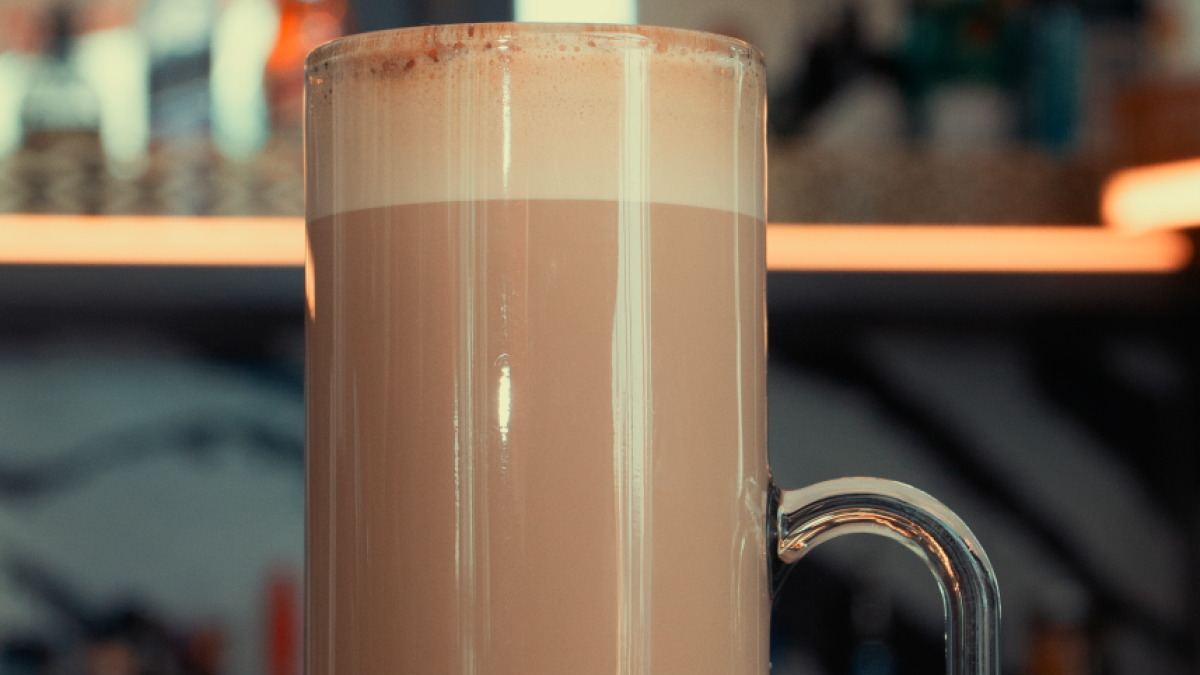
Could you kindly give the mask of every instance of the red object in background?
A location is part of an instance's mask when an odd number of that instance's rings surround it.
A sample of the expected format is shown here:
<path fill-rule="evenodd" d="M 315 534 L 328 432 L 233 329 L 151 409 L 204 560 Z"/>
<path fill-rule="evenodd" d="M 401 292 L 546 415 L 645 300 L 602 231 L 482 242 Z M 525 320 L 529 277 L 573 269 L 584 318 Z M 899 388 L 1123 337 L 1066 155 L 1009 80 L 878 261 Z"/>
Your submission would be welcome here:
<path fill-rule="evenodd" d="M 277 129 L 299 129 L 303 113 L 304 60 L 309 52 L 318 45 L 343 35 L 347 6 L 346 0 L 278 0 L 280 19 L 278 37 L 267 63 L 267 95 L 273 123 Z"/>
<path fill-rule="evenodd" d="M 267 626 L 266 645 L 267 675 L 300 675 L 301 632 L 302 620 L 300 612 L 299 583 L 294 575 L 286 572 L 276 572 L 271 577 L 267 592 Z"/>
<path fill-rule="evenodd" d="M 104 1 L 86 3 L 79 8 L 78 31 L 82 33 L 112 29 L 132 25 L 136 22 L 140 4 L 134 0 L 104 0 Z"/>
<path fill-rule="evenodd" d="M 43 51 L 48 34 L 48 26 L 49 20 L 43 7 L 26 4 L 6 4 L 0 4 L 0 52 L 11 50 L 21 53 L 35 54 Z"/>
<path fill-rule="evenodd" d="M 1031 640 L 1025 671 L 1026 675 L 1087 675 L 1093 671 L 1089 657 L 1089 641 L 1085 630 L 1081 626 L 1065 625 L 1042 625 L 1035 632 Z"/>
<path fill-rule="evenodd" d="M 224 629 L 218 624 L 213 624 L 201 628 L 194 633 L 187 642 L 185 655 L 187 666 L 187 671 L 196 675 L 219 675 L 223 672 L 224 656 Z"/>

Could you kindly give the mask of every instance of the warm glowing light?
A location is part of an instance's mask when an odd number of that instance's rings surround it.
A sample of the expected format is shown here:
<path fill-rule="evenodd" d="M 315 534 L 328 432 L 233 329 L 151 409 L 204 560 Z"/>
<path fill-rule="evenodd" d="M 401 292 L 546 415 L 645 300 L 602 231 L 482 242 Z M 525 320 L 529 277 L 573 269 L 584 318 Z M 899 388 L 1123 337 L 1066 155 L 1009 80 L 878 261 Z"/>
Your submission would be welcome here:
<path fill-rule="evenodd" d="M 1105 187 L 1102 199 L 1102 212 L 1105 223 L 1111 227 L 1126 232 L 1142 232 L 1159 229 L 1173 229 L 1200 225 L 1200 159 L 1119 171 L 1112 176 Z"/>
<path fill-rule="evenodd" d="M 85 216 L 64 215 L 0 215 L 0 264 L 48 264 L 297 266 L 303 265 L 305 256 L 303 219 L 297 218 L 232 217 Z"/>
<path fill-rule="evenodd" d="M 1193 256 L 1188 238 L 1177 232 L 1156 232 L 1129 236 L 1098 227 L 901 225 L 801 225 L 772 224 L 767 227 L 767 267 L 774 271 L 892 272 L 1166 273 L 1181 270 Z M 0 264 L 303 266 L 306 256 L 303 218 L 22 215 L 0 215 Z M 307 288 L 310 303 L 313 288 Z"/>
<path fill-rule="evenodd" d="M 309 320 L 316 321 L 316 273 L 311 246 L 311 241 L 306 236 L 304 241 L 305 257 L 305 289 L 306 303 Z"/>
<path fill-rule="evenodd" d="M 767 227 L 767 265 L 770 270 L 803 271 L 886 272 L 1160 273 L 1177 271 L 1186 265 L 1192 254 L 1190 242 L 1181 234 L 1168 231 L 1128 237 L 1099 227 L 891 225 L 794 225 L 774 224 Z"/>

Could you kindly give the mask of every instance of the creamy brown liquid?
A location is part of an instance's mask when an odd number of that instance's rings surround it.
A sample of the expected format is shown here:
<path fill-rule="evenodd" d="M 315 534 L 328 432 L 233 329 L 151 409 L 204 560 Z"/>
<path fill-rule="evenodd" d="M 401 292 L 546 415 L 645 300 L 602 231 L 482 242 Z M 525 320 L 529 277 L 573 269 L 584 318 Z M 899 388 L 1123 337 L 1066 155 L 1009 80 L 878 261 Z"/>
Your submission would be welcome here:
<path fill-rule="evenodd" d="M 309 224 L 311 306 L 308 327 L 308 672 L 316 674 L 475 673 L 520 675 L 766 673 L 768 595 L 764 514 L 768 481 L 765 442 L 763 222 L 745 215 L 707 208 L 651 204 L 632 222 L 613 201 L 535 200 L 431 203 L 366 209 L 317 218 Z"/>

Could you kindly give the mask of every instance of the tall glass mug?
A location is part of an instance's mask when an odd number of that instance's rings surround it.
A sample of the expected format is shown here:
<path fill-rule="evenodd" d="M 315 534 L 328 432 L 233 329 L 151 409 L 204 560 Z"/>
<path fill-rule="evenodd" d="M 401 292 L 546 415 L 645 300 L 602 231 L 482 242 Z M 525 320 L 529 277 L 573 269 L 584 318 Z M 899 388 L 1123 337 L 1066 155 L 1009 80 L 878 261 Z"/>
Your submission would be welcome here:
<path fill-rule="evenodd" d="M 312 675 L 767 674 L 769 609 L 775 578 L 814 544 L 849 531 L 877 531 L 904 540 L 928 559 L 946 594 L 949 667 L 953 673 L 995 673 L 998 598 L 985 554 L 960 520 L 925 494 L 897 483 L 851 478 L 788 493 L 773 488 L 767 464 L 765 378 L 765 81 L 761 53 L 743 42 L 697 32 L 626 26 L 488 24 L 416 28 L 351 37 L 320 46 L 307 61 L 307 671 Z"/>

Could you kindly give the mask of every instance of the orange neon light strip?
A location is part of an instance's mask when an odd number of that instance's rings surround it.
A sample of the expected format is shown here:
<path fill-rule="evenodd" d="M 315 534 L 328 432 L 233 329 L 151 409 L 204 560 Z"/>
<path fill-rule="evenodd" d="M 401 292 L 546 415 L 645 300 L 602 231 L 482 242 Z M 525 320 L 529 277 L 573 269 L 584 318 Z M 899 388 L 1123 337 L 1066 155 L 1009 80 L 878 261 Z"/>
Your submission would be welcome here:
<path fill-rule="evenodd" d="M 1190 240 L 1177 232 L 1158 232 L 1135 236 L 1124 235 L 1099 227 L 892 225 L 778 225 L 767 227 L 767 268 L 773 270 L 806 271 L 894 272 L 1057 273 L 1165 273 L 1181 270 L 1192 257 Z"/>
<path fill-rule="evenodd" d="M 796 225 L 774 224 L 767 227 L 767 268 L 782 271 L 917 272 L 1169 273 L 1183 268 L 1192 257 L 1189 239 L 1173 231 L 1131 236 L 1096 227 L 899 225 Z M 305 254 L 302 218 L 0 215 L 0 264 L 302 266 Z"/>
<path fill-rule="evenodd" d="M 302 219 L 282 217 L 207 217 L 31 215 L 0 215 L 0 264 L 137 265 L 300 266 L 304 260 L 304 231 Z"/>
<path fill-rule="evenodd" d="M 1126 232 L 1142 232 L 1160 229 L 1175 229 L 1200 225 L 1200 159 L 1125 170 L 1115 173 L 1107 182 L 1101 200 L 1102 217 L 1108 226 Z"/>

